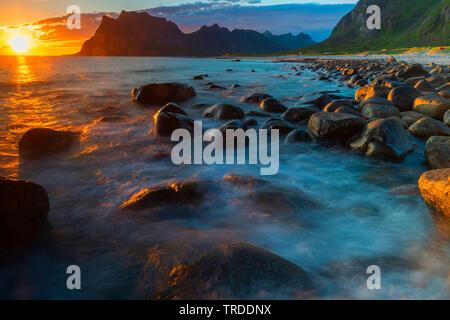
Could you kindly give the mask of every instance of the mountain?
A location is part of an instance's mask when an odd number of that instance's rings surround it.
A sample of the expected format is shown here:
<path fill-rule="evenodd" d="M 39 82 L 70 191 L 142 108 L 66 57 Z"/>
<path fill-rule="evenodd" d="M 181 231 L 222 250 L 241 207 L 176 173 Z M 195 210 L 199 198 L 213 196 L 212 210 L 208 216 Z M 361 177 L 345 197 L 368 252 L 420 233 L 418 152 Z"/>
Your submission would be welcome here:
<path fill-rule="evenodd" d="M 295 42 L 295 47 L 309 45 L 312 40 L 308 35 L 302 34 L 295 36 L 289 34 L 280 36 L 264 34 L 250 30 L 236 30 L 231 31 L 216 24 L 209 26 L 204 26 L 192 33 L 186 34 L 181 31 L 176 24 L 164 18 L 152 16 L 145 12 L 130 12 L 122 11 L 116 20 L 107 16 L 103 16 L 101 23 L 94 36 L 84 43 L 78 55 L 89 56 L 217 56 L 225 54 L 265 54 L 292 49 Z"/>
<path fill-rule="evenodd" d="M 360 0 L 353 9 L 341 19 L 328 39 L 317 45 L 302 49 L 303 52 L 352 52 L 370 50 L 389 49 L 408 48 L 422 46 L 439 46 L 450 45 L 450 0 Z M 366 22 L 370 15 L 366 13 L 369 5 L 378 5 L 381 10 L 381 30 L 371 30 L 367 28 Z"/>
<path fill-rule="evenodd" d="M 267 31 L 262 34 L 266 37 L 271 40 L 288 49 L 300 48 L 316 44 L 316 42 L 308 35 L 304 33 L 301 33 L 296 36 L 295 37 L 292 33 L 288 33 L 279 35 L 273 35 L 271 32 Z"/>

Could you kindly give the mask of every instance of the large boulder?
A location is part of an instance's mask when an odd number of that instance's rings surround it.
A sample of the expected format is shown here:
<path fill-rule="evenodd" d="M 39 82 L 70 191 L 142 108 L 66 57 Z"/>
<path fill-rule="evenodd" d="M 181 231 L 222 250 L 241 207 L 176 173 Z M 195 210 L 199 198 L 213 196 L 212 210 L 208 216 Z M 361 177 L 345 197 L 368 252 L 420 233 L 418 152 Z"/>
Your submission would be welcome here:
<path fill-rule="evenodd" d="M 434 169 L 443 168 L 450 168 L 450 136 L 434 136 L 429 138 L 426 144 L 425 149 L 425 155 L 427 163 L 430 167 Z"/>
<path fill-rule="evenodd" d="M 273 98 L 271 95 L 263 93 L 253 93 L 240 99 L 242 103 L 253 104 L 259 104 L 264 100 L 269 98 Z"/>
<path fill-rule="evenodd" d="M 22 136 L 19 142 L 19 155 L 24 158 L 35 159 L 46 157 L 65 151 L 71 148 L 77 140 L 78 134 L 73 132 L 57 131 L 46 128 L 36 128 L 28 131 Z"/>
<path fill-rule="evenodd" d="M 352 141 L 350 145 L 352 149 L 363 153 L 367 156 L 379 159 L 391 161 L 402 161 L 407 155 L 413 151 L 414 147 L 409 138 L 407 132 L 404 128 L 402 122 L 395 118 L 389 118 L 387 119 L 380 119 L 369 123 L 366 128 L 361 137 Z"/>
<path fill-rule="evenodd" d="M 282 118 L 288 121 L 296 122 L 300 121 L 307 120 L 315 113 L 320 111 L 316 106 L 312 105 L 301 105 L 297 107 L 293 107 L 288 109 L 283 113 Z"/>
<path fill-rule="evenodd" d="M 361 113 L 366 119 L 373 120 L 386 118 L 398 116 L 400 115 L 400 112 L 398 108 L 393 106 L 386 105 L 370 104 L 366 104 L 362 109 Z"/>
<path fill-rule="evenodd" d="M 413 124 L 409 126 L 408 131 L 415 136 L 427 139 L 432 136 L 448 136 L 450 133 L 450 129 L 441 122 L 428 117 L 424 117 Z"/>
<path fill-rule="evenodd" d="M 345 143 L 352 137 L 361 133 L 366 125 L 366 121 L 360 117 L 354 115 L 342 113 L 320 112 L 312 115 L 308 122 L 308 130 L 312 137 L 318 140 L 333 141 Z"/>
<path fill-rule="evenodd" d="M 413 64 L 415 65 L 408 66 L 405 70 L 398 72 L 397 76 L 406 80 L 410 78 L 423 76 L 428 77 L 430 77 L 430 73 L 425 70 L 421 64 Z"/>
<path fill-rule="evenodd" d="M 272 130 L 279 130 L 279 134 L 282 135 L 286 135 L 290 133 L 290 132 L 294 130 L 294 127 L 290 124 L 284 120 L 282 119 L 271 118 L 271 119 L 266 120 L 261 127 L 261 129 L 265 129 L 269 131 Z"/>
<path fill-rule="evenodd" d="M 241 108 L 228 104 L 216 104 L 209 108 L 204 111 L 203 116 L 206 118 L 213 118 L 217 120 L 226 119 L 242 119 L 245 117 L 244 113 Z"/>
<path fill-rule="evenodd" d="M 277 100 L 273 98 L 268 98 L 264 100 L 263 100 L 260 105 L 261 109 L 267 112 L 276 113 L 282 113 L 287 110 L 287 107 L 285 106 Z"/>
<path fill-rule="evenodd" d="M 312 105 L 310 104 L 317 106 L 321 111 L 328 103 L 332 102 L 330 97 L 326 93 L 322 93 L 318 92 L 320 93 L 314 93 L 308 94 L 302 97 L 299 102 L 301 104 Z"/>
<path fill-rule="evenodd" d="M 42 223 L 47 217 L 49 210 L 49 199 L 46 190 L 41 186 L 31 182 L 23 180 L 11 179 L 0 177 L 0 262 L 5 258 L 1 252 L 13 253 L 17 250 L 23 249 L 33 241 L 39 230 Z"/>
<path fill-rule="evenodd" d="M 384 86 L 374 85 L 376 86 L 370 86 L 362 87 L 357 90 L 355 94 L 355 99 L 357 102 L 361 102 L 373 97 L 377 97 L 387 99 L 391 89 L 388 88 Z"/>
<path fill-rule="evenodd" d="M 422 95 L 422 93 L 416 89 L 408 85 L 404 86 L 400 86 L 395 88 L 389 93 L 388 100 L 392 101 L 397 108 L 401 111 L 410 111 L 416 98 Z"/>
<path fill-rule="evenodd" d="M 175 83 L 154 83 L 139 87 L 140 88 L 134 88 L 131 93 L 133 101 L 143 104 L 159 104 L 159 105 L 173 101 L 176 102 L 180 102 L 196 96 L 196 93 L 194 88 L 186 84 L 174 82 Z"/>
<path fill-rule="evenodd" d="M 443 117 L 446 111 L 450 109 L 450 99 L 446 99 L 446 98 L 438 94 L 429 94 L 416 98 L 413 105 L 414 111 L 418 112 L 441 121 L 443 120 Z"/>
<path fill-rule="evenodd" d="M 181 264 L 173 269 L 168 280 L 156 289 L 155 296 L 161 299 L 208 299 L 212 298 L 221 299 L 288 298 L 304 298 L 312 294 L 314 289 L 312 280 L 305 271 L 296 265 L 266 250 L 244 243 L 223 243 L 210 249 L 189 264 Z"/>
<path fill-rule="evenodd" d="M 159 136 L 163 137 L 167 136 L 171 136 L 173 132 L 177 129 L 185 129 L 192 132 L 194 125 L 194 121 L 193 119 L 178 112 L 176 112 L 178 110 L 166 106 L 161 109 L 155 114 L 154 119 L 154 132 L 155 136 Z M 170 112 L 165 110 L 171 110 L 175 112 Z"/>
<path fill-rule="evenodd" d="M 425 172 L 419 179 L 419 186 L 422 196 L 430 209 L 431 212 L 439 217 L 450 218 L 450 168 L 446 168 L 444 169 L 438 169 Z"/>

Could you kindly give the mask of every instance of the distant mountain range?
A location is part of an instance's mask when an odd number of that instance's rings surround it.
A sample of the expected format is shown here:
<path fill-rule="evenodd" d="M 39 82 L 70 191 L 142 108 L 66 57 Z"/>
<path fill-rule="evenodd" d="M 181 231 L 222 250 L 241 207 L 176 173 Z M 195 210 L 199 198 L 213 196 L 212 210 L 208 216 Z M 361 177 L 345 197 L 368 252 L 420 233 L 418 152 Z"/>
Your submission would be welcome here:
<path fill-rule="evenodd" d="M 176 24 L 164 18 L 154 17 L 145 12 L 122 12 L 116 19 L 104 16 L 101 23 L 94 36 L 84 43 L 78 55 L 89 56 L 219 56 L 225 54 L 266 54 L 313 45 L 315 43 L 310 36 L 303 33 L 295 36 L 290 33 L 282 35 L 274 35 L 269 32 L 261 33 L 251 30 L 236 30 L 231 31 L 216 24 L 202 27 L 197 31 L 187 34 L 183 33 Z"/>
<path fill-rule="evenodd" d="M 359 52 L 369 50 L 408 48 L 422 46 L 450 46 L 450 0 L 360 0 L 351 12 L 344 16 L 339 22 L 328 39 L 316 45 L 297 51 L 310 52 Z M 368 30 L 366 22 L 370 15 L 366 9 L 371 5 L 378 5 L 381 10 L 381 30 Z"/>

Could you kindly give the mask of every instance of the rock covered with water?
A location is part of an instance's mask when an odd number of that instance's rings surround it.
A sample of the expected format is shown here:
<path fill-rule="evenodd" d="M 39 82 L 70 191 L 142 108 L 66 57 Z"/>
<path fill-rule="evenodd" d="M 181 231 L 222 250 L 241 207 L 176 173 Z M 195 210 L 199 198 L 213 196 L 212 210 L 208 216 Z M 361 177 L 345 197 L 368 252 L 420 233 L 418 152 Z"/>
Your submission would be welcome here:
<path fill-rule="evenodd" d="M 188 116 L 186 112 L 182 108 L 175 104 L 171 103 L 165 106 L 158 111 L 154 116 L 154 130 L 155 136 L 159 136 L 163 137 L 170 136 L 175 130 L 180 129 L 185 129 L 189 131 L 193 131 L 194 120 Z"/>
<path fill-rule="evenodd" d="M 213 118 L 217 120 L 226 119 L 242 119 L 245 117 L 244 113 L 241 108 L 238 107 L 233 105 L 227 104 L 217 104 L 212 106 L 204 111 L 203 116 L 206 118 Z"/>
<path fill-rule="evenodd" d="M 426 144 L 425 149 L 425 155 L 427 163 L 430 167 L 434 169 L 443 168 L 450 168 L 450 136 L 434 136 L 429 138 Z"/>
<path fill-rule="evenodd" d="M 351 142 L 351 148 L 366 155 L 366 156 L 389 161 L 399 161 L 404 159 L 406 155 L 412 152 L 414 148 L 402 123 L 396 118 L 387 118 L 370 122 L 367 126 L 361 137 Z"/>
<path fill-rule="evenodd" d="M 291 124 L 284 120 L 282 119 L 272 118 L 267 120 L 266 120 L 261 127 L 261 129 L 272 130 L 279 130 L 279 135 L 284 135 L 288 134 L 295 129 Z"/>
<path fill-rule="evenodd" d="M 268 98 L 264 100 L 263 100 L 260 105 L 261 109 L 267 112 L 276 113 L 282 113 L 287 110 L 287 107 L 285 106 L 277 100 L 273 98 Z"/>
<path fill-rule="evenodd" d="M 46 128 L 36 128 L 28 131 L 22 136 L 19 142 L 19 156 L 30 159 L 37 159 L 46 157 L 60 153 L 69 150 L 75 143 L 78 137 L 78 133 L 63 131 L 57 131 Z"/>
<path fill-rule="evenodd" d="M 312 115 L 308 122 L 308 130 L 312 137 L 318 140 L 346 143 L 351 137 L 358 135 L 363 131 L 366 124 L 366 121 L 360 117 L 351 114 L 328 112 L 320 112 Z"/>
<path fill-rule="evenodd" d="M 314 93 L 308 94 L 304 96 L 300 99 L 299 103 L 307 105 L 314 105 L 320 109 L 321 110 L 328 104 L 332 102 L 332 101 L 328 94 L 319 92 L 318 93 Z"/>
<path fill-rule="evenodd" d="M 46 190 L 41 186 L 29 181 L 0 177 L 0 252 L 5 251 L 13 253 L 17 250 L 23 249 L 34 240 L 43 222 L 47 217 L 49 210 L 49 199 Z M 3 257 L 1 253 L 0 263 Z"/>
<path fill-rule="evenodd" d="M 314 292 L 313 282 L 307 273 L 300 267 L 264 249 L 245 243 L 221 243 L 205 252 L 189 264 L 181 264 L 173 269 L 168 280 L 157 288 L 154 296 L 164 299 L 207 299 L 211 298 L 218 299 L 281 298 L 306 298 Z"/>
<path fill-rule="evenodd" d="M 171 83 L 153 83 L 149 84 L 136 88 L 131 91 L 132 99 L 136 102 L 142 104 L 161 104 L 168 103 L 172 101 L 177 102 L 181 102 L 196 96 L 196 93 L 194 88 L 183 83 L 173 82 Z"/>
<path fill-rule="evenodd" d="M 259 104 L 264 100 L 269 98 L 273 98 L 271 95 L 263 93 L 253 93 L 240 99 L 242 103 L 253 104 Z"/>
<path fill-rule="evenodd" d="M 432 213 L 440 217 L 450 218 L 450 168 L 446 168 L 444 169 L 438 169 L 425 172 L 419 179 L 419 186 L 422 196 L 430 209 Z"/>
<path fill-rule="evenodd" d="M 320 112 L 319 108 L 313 105 L 301 105 L 297 107 L 293 107 L 289 108 L 283 113 L 282 118 L 288 121 L 295 122 L 304 121 L 302 120 L 307 120 L 315 113 Z"/>
<path fill-rule="evenodd" d="M 290 143 L 307 142 L 312 141 L 312 139 L 310 135 L 306 129 L 295 129 L 287 135 L 285 139 L 285 143 Z"/>

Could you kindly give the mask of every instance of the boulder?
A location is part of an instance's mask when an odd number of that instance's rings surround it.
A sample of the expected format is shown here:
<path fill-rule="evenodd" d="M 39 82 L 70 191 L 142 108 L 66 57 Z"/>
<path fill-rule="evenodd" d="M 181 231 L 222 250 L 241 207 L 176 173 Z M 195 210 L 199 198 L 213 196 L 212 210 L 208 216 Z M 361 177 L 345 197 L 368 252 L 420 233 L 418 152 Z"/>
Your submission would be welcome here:
<path fill-rule="evenodd" d="M 447 110 L 445 114 L 444 113 L 444 118 L 443 120 L 446 125 L 450 127 L 450 110 Z"/>
<path fill-rule="evenodd" d="M 163 204 L 171 204 L 194 205 L 199 204 L 204 197 L 210 185 L 208 183 L 200 181 L 180 181 L 167 186 L 161 186 L 150 188 L 146 188 L 136 193 L 128 200 L 121 205 L 120 209 L 124 211 L 139 211 L 151 209 Z"/>
<path fill-rule="evenodd" d="M 400 115 L 401 119 L 406 123 L 408 127 L 410 126 L 419 120 L 425 117 L 424 116 L 424 115 L 420 113 L 412 111 L 404 111 L 406 112 L 401 112 Z"/>
<path fill-rule="evenodd" d="M 187 114 L 178 104 L 171 102 L 170 102 L 160 109 L 159 112 L 168 112 L 184 115 L 188 116 L 187 115 Z"/>
<path fill-rule="evenodd" d="M 5 258 L 2 252 L 7 252 L 12 254 L 16 251 L 24 248 L 34 240 L 43 222 L 47 217 L 49 210 L 49 199 L 46 190 L 41 186 L 29 181 L 0 177 L 0 254 L 0 262 Z"/>
<path fill-rule="evenodd" d="M 321 111 L 328 103 L 332 102 L 330 97 L 325 93 L 313 93 L 305 95 L 301 98 L 299 102 L 302 104 L 311 105 L 311 104 L 317 106 Z"/>
<path fill-rule="evenodd" d="M 442 76 L 438 75 L 434 75 L 426 79 L 426 80 L 432 87 L 436 88 L 440 87 L 444 85 L 448 82 L 448 80 Z"/>
<path fill-rule="evenodd" d="M 450 109 L 450 99 L 447 99 L 440 95 L 436 94 L 429 94 L 416 98 L 413 105 L 413 111 L 415 111 L 436 119 L 442 121 L 444 115 L 446 111 Z"/>
<path fill-rule="evenodd" d="M 261 109 L 267 112 L 276 113 L 282 113 L 287 110 L 287 107 L 282 104 L 277 100 L 273 98 L 268 98 L 264 100 L 263 100 L 260 105 Z"/>
<path fill-rule="evenodd" d="M 419 179 L 419 186 L 422 196 L 427 204 L 431 212 L 439 217 L 450 218 L 450 168 L 446 168 L 444 169 L 438 169 L 425 172 Z"/>
<path fill-rule="evenodd" d="M 361 113 L 360 113 L 354 108 L 352 107 L 342 106 L 338 108 L 333 112 L 338 113 L 345 113 L 355 115 L 361 117 L 362 117 Z"/>
<path fill-rule="evenodd" d="M 307 120 L 315 113 L 320 111 L 316 106 L 312 105 L 300 105 L 300 106 L 287 109 L 284 113 L 283 112 L 282 118 L 288 121 L 296 122 L 300 121 Z"/>
<path fill-rule="evenodd" d="M 73 132 L 57 131 L 46 128 L 36 128 L 28 131 L 22 136 L 19 142 L 19 156 L 29 159 L 37 159 L 46 157 L 66 151 L 72 147 L 77 140 L 78 134 Z"/>
<path fill-rule="evenodd" d="M 337 109 L 344 106 L 344 107 L 348 107 L 352 108 L 353 106 L 353 102 L 352 104 L 351 100 L 337 100 L 332 102 L 331 102 L 325 106 L 325 108 L 321 111 L 328 112 L 335 112 L 336 110 Z"/>
<path fill-rule="evenodd" d="M 356 139 L 350 143 L 350 147 L 355 150 L 363 153 L 367 156 L 383 160 L 394 161 L 402 161 L 407 155 L 413 151 L 414 147 L 409 138 L 407 132 L 400 121 L 395 118 L 388 118 L 386 119 L 380 119 L 369 123 L 360 138 Z"/>
<path fill-rule="evenodd" d="M 295 129 L 287 122 L 282 119 L 276 119 L 272 118 L 265 121 L 261 127 L 261 129 L 271 130 L 278 129 L 280 135 L 286 135 Z"/>
<path fill-rule="evenodd" d="M 240 99 L 242 103 L 253 104 L 259 104 L 264 100 L 268 98 L 273 98 L 272 96 L 264 93 L 253 93 L 249 95 Z"/>
<path fill-rule="evenodd" d="M 422 95 L 422 93 L 416 89 L 408 85 L 406 86 L 400 86 L 395 88 L 389 93 L 388 100 L 392 101 L 395 106 L 401 111 L 410 111 L 416 98 Z"/>
<path fill-rule="evenodd" d="M 390 106 L 394 106 L 394 104 L 389 100 L 384 98 L 378 97 L 373 97 L 359 103 L 356 109 L 359 112 L 361 112 L 365 105 L 369 104 L 386 105 Z"/>
<path fill-rule="evenodd" d="M 319 112 L 312 115 L 308 122 L 308 131 L 312 137 L 319 140 L 340 142 L 345 143 L 352 137 L 361 133 L 366 125 L 366 121 L 360 117 L 354 115 L 342 113 Z"/>
<path fill-rule="evenodd" d="M 425 148 L 425 155 L 427 163 L 430 167 L 434 169 L 445 168 L 450 168 L 450 136 L 433 136 L 428 139 Z"/>
<path fill-rule="evenodd" d="M 426 93 L 433 92 L 435 91 L 434 87 L 426 80 L 425 79 L 418 81 L 414 86 L 414 88 L 422 92 L 428 92 Z"/>
<path fill-rule="evenodd" d="M 215 299 L 239 299 L 302 298 L 311 295 L 314 289 L 312 280 L 305 271 L 296 265 L 266 250 L 244 243 L 222 243 L 210 249 L 189 264 L 181 264 L 173 268 L 167 281 L 156 289 L 154 296 L 160 299 Z"/>
<path fill-rule="evenodd" d="M 441 122 L 428 117 L 424 117 L 413 124 L 408 128 L 408 131 L 415 136 L 427 139 L 432 136 L 448 136 L 450 133 L 450 129 Z"/>
<path fill-rule="evenodd" d="M 405 70 L 398 72 L 397 76 L 406 80 L 410 78 L 423 76 L 428 77 L 430 77 L 430 73 L 429 73 L 425 70 L 421 64 L 413 64 L 415 65 L 408 66 Z"/>
<path fill-rule="evenodd" d="M 355 100 L 358 102 L 364 101 L 368 99 L 373 97 L 377 97 L 386 99 L 389 95 L 390 89 L 384 86 L 374 85 L 376 86 L 370 86 L 362 87 L 357 90 L 355 94 Z"/>
<path fill-rule="evenodd" d="M 285 143 L 290 143 L 307 142 L 312 141 L 312 139 L 307 130 L 303 129 L 295 129 L 287 135 L 285 139 Z"/>
<path fill-rule="evenodd" d="M 159 136 L 163 137 L 167 136 L 171 136 L 173 132 L 177 129 L 185 129 L 192 132 L 194 125 L 194 120 L 191 118 L 182 114 L 178 113 L 163 111 L 167 107 L 163 107 L 155 114 L 154 119 L 154 132 L 155 136 Z M 174 109 L 171 107 L 167 109 Z"/>
<path fill-rule="evenodd" d="M 217 104 L 209 108 L 204 111 L 203 116 L 207 118 L 213 118 L 217 120 L 226 119 L 242 119 L 245 117 L 244 113 L 241 108 L 228 104 Z"/>
<path fill-rule="evenodd" d="M 167 103 L 172 101 L 176 102 L 180 102 L 191 98 L 197 95 L 193 87 L 186 85 L 188 84 L 179 83 L 173 82 L 175 83 L 154 83 L 143 86 L 133 89 L 131 93 L 133 101 L 143 104 L 162 104 Z"/>
<path fill-rule="evenodd" d="M 398 116 L 400 115 L 400 112 L 398 108 L 393 106 L 386 105 L 370 104 L 366 104 L 363 108 L 361 112 L 361 113 L 366 119 L 373 120 L 386 118 Z"/>

